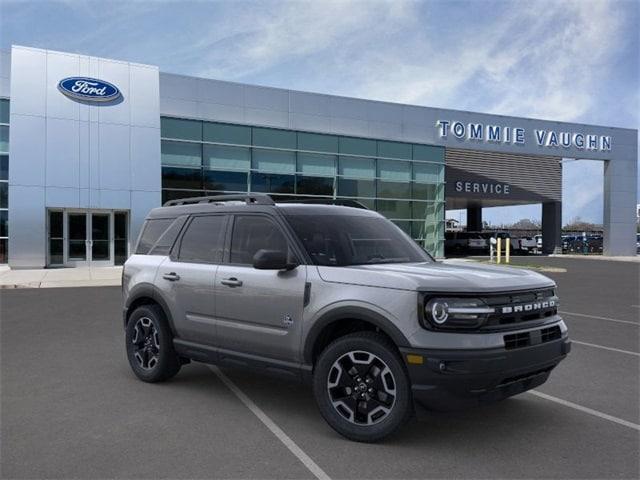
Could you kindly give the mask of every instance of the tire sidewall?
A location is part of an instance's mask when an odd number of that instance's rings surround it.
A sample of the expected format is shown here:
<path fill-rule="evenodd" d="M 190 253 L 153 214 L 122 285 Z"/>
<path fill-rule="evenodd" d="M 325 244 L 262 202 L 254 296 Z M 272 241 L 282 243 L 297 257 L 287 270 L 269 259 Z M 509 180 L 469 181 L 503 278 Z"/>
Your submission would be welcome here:
<path fill-rule="evenodd" d="M 391 434 L 406 422 L 412 411 L 413 407 L 410 383 L 404 366 L 393 345 L 380 335 L 351 334 L 334 341 L 320 354 L 314 370 L 313 383 L 314 395 L 322 416 L 338 433 L 350 439 L 363 442 L 371 442 L 379 440 Z M 390 369 L 394 377 L 396 385 L 396 400 L 391 412 L 381 422 L 368 426 L 355 425 L 342 417 L 335 409 L 330 400 L 327 388 L 327 379 L 331 368 L 334 362 L 343 355 L 353 350 L 361 350 L 374 354 L 384 361 Z"/>
<path fill-rule="evenodd" d="M 173 347 L 172 336 L 163 313 L 157 306 L 152 305 L 146 306 L 137 307 L 131 315 L 128 321 L 125 333 L 126 351 L 129 363 L 135 375 L 140 379 L 147 382 L 155 382 L 163 380 L 176 374 L 179 367 L 179 362 Z M 159 346 L 160 345 L 157 364 L 152 368 L 147 370 L 142 368 L 134 356 L 134 351 L 132 342 L 135 326 L 139 319 L 146 317 L 150 319 L 158 333 Z"/>

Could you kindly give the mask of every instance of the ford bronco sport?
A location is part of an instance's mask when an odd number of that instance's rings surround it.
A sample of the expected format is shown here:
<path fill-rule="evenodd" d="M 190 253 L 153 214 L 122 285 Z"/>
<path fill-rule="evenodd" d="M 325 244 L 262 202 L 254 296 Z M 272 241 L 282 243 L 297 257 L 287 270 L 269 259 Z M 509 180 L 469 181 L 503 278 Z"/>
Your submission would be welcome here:
<path fill-rule="evenodd" d="M 556 285 L 548 278 L 527 270 L 467 263 L 449 264 L 436 261 L 388 219 L 353 202 L 353 206 L 310 203 L 276 203 L 267 195 L 251 194 L 174 200 L 149 212 L 134 254 L 128 259 L 123 270 L 124 320 L 127 356 L 134 373 L 145 382 L 157 382 L 171 378 L 189 361 L 249 367 L 310 380 L 320 413 L 334 430 L 355 441 L 376 441 L 395 431 L 413 414 L 414 402 L 428 409 L 451 409 L 505 398 L 541 385 L 570 349 L 566 326 L 557 311 Z"/>

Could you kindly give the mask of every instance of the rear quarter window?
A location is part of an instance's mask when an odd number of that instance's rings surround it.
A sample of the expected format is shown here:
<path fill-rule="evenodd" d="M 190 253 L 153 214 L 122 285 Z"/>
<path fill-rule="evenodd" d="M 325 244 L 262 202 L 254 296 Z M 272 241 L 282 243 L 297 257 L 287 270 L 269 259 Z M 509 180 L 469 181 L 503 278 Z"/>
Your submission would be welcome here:
<path fill-rule="evenodd" d="M 162 219 L 151 219 L 146 221 L 136 249 L 136 254 L 142 254 L 144 255 L 149 254 L 150 251 L 164 235 L 163 234 L 179 219 L 173 218 Z M 171 243 L 172 245 L 175 240 L 175 235 Z M 175 232 L 176 237 L 178 232 Z"/>

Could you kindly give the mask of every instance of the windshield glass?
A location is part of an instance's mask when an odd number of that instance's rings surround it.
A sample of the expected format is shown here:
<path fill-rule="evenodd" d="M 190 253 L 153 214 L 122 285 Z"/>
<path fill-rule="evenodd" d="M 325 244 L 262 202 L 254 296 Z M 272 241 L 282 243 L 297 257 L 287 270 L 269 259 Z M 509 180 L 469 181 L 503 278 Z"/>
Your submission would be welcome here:
<path fill-rule="evenodd" d="M 287 219 L 315 264 L 326 266 L 342 266 L 393 263 L 410 263 L 432 261 L 431 257 L 391 222 L 383 218 L 371 216 L 331 215 L 288 215 Z"/>

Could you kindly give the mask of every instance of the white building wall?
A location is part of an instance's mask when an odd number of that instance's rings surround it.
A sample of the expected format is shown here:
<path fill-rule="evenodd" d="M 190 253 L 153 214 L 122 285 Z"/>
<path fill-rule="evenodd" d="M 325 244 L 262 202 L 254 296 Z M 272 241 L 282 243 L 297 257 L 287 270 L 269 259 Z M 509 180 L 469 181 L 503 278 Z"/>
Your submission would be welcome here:
<path fill-rule="evenodd" d="M 12 267 L 43 267 L 46 263 L 46 211 L 47 207 L 76 208 L 124 209 L 130 211 L 130 246 L 134 242 L 146 213 L 161 202 L 159 83 L 158 68 L 152 66 L 38 49 L 14 46 L 11 52 L 11 77 L 9 200 L 9 223 L 10 227 L 9 262 Z M 122 93 L 122 102 L 110 104 L 91 104 L 73 100 L 61 94 L 57 87 L 59 80 L 72 76 L 88 76 L 107 81 L 117 86 Z"/>

